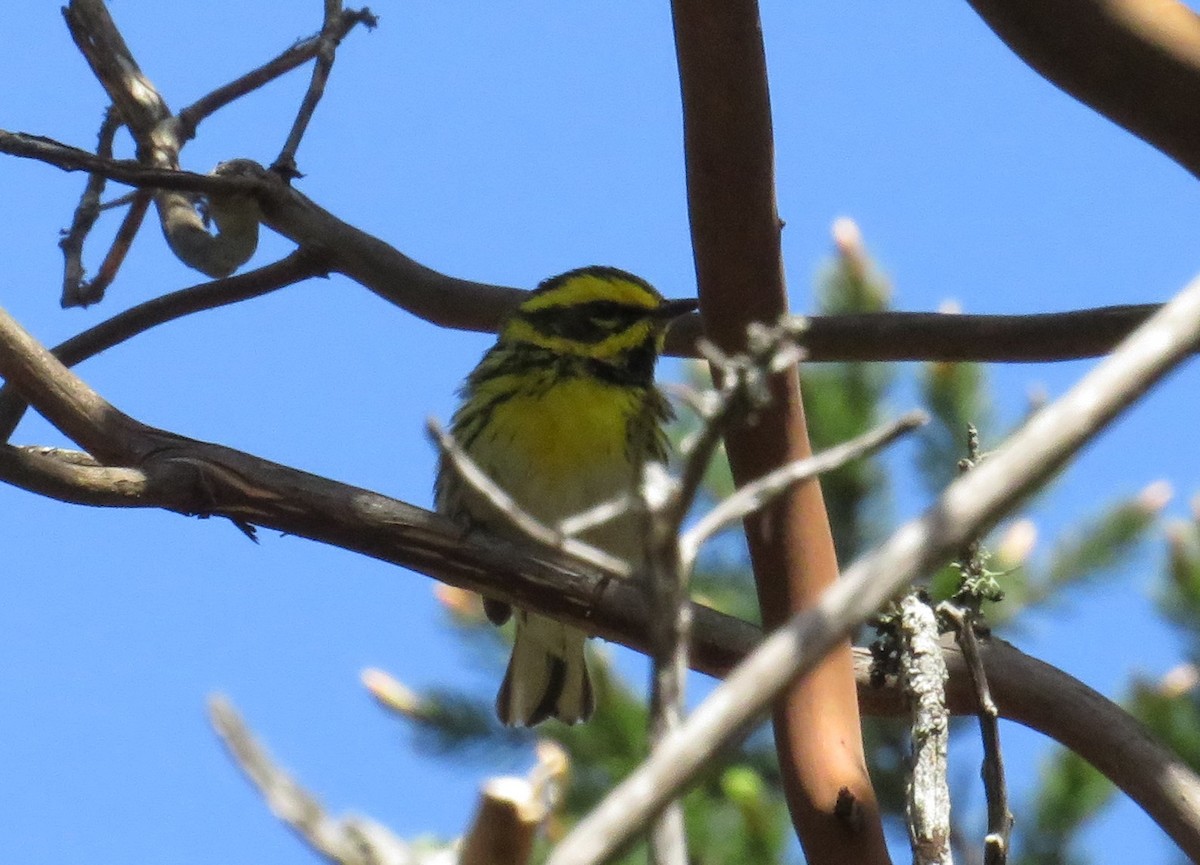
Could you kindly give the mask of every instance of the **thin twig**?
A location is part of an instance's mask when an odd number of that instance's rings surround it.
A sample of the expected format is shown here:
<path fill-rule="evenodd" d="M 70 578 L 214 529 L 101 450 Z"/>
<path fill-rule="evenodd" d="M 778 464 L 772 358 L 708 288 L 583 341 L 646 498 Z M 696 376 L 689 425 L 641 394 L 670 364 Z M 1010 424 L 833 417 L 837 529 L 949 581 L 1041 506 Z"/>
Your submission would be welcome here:
<path fill-rule="evenodd" d="M 315 42 L 313 53 L 316 59 L 309 86 L 303 98 L 294 122 L 280 153 L 271 167 L 272 171 L 289 181 L 301 176 L 296 164 L 295 156 L 308 125 L 322 96 L 335 58 L 336 48 L 354 23 L 364 22 L 368 28 L 373 28 L 377 21 L 368 9 L 357 11 L 343 11 L 341 0 L 325 0 L 325 15 L 323 27 Z"/>
<path fill-rule="evenodd" d="M 125 206 L 131 204 L 137 195 L 137 190 L 128 192 L 108 201 L 102 202 L 99 207 L 101 212 Z"/>
<path fill-rule="evenodd" d="M 564 535 L 578 535 L 599 527 L 627 514 L 637 504 L 633 494 L 626 492 L 561 520 L 556 528 Z"/>
<path fill-rule="evenodd" d="M 367 818 L 351 815 L 339 818 L 328 814 L 321 802 L 278 765 L 253 735 L 229 701 L 219 694 L 208 701 L 210 722 L 236 765 L 261 794 L 271 811 L 317 853 L 340 865 L 365 865 L 382 862 L 407 863 L 414 865 L 419 861 L 407 843 L 381 824 Z"/>
<path fill-rule="evenodd" d="M 298 42 L 267 63 L 229 83 L 218 88 L 180 111 L 177 116 L 181 124 L 185 138 L 193 138 L 197 126 L 205 119 L 225 106 L 289 72 L 316 56 L 327 36 L 323 28 L 320 33 Z M 340 42 L 356 25 L 362 24 L 371 30 L 376 24 L 376 18 L 365 8 L 361 10 L 346 10 L 340 14 L 333 36 Z"/>
<path fill-rule="evenodd" d="M 628 577 L 631 573 L 630 565 L 625 561 L 587 543 L 546 525 L 522 508 L 509 493 L 496 484 L 470 457 L 456 441 L 435 421 L 431 419 L 427 422 L 428 433 L 444 458 L 448 459 L 452 467 L 473 490 L 483 496 L 498 515 L 502 516 L 526 537 L 540 545 L 561 551 L 590 565 L 617 577 Z"/>
<path fill-rule="evenodd" d="M 102 209 L 100 201 L 108 178 L 102 173 L 91 173 L 73 217 L 71 226 L 64 234 L 58 244 L 64 255 L 64 273 L 60 303 L 64 307 L 85 306 L 92 301 L 85 278 L 85 268 L 82 261 L 83 246 Z M 112 160 L 115 135 L 124 121 L 115 106 L 110 106 L 105 113 L 98 135 L 96 155 L 99 159 Z"/>
<path fill-rule="evenodd" d="M 87 303 L 93 303 L 102 300 L 108 286 L 113 282 L 141 226 L 153 196 L 146 190 L 138 190 L 132 197 L 130 206 L 95 277 L 87 286 Z"/>
<path fill-rule="evenodd" d="M 326 272 L 319 255 L 301 249 L 274 263 L 252 271 L 173 292 L 135 306 L 70 338 L 53 349 L 53 353 L 65 366 L 72 366 L 154 327 L 199 311 L 216 308 L 256 297 Z M 7 441 L 24 415 L 27 405 L 7 382 L 0 389 L 0 441 Z"/>
<path fill-rule="evenodd" d="M 661 746 L 562 841 L 547 861 L 549 865 L 581 865 L 600 862 L 621 847 L 688 784 L 719 749 L 751 728 L 772 700 L 797 677 L 811 669 L 858 624 L 915 577 L 936 568 L 970 538 L 992 524 L 1067 461 L 1086 442 L 1190 352 L 1200 336 L 1200 279 L 1195 280 L 1066 394 L 1037 413 L 979 467 L 954 481 L 929 511 L 899 529 L 882 546 L 858 560 L 824 596 L 815 609 L 798 614 L 766 640 Z"/>
<path fill-rule="evenodd" d="M 972 616 L 955 604 L 942 603 L 937 610 L 954 625 L 956 638 L 963 655 L 978 702 L 978 716 L 984 753 L 982 774 L 987 802 L 988 830 L 984 844 L 984 860 L 987 865 L 1005 865 L 1010 847 L 1010 839 L 1014 818 L 1009 808 L 1008 797 L 998 723 L 999 712 L 991 695 Z"/>
<path fill-rule="evenodd" d="M 929 418 L 923 411 L 915 410 L 851 440 L 830 448 L 808 459 L 800 460 L 775 470 L 763 477 L 744 485 L 713 508 L 692 527 L 685 532 L 680 541 L 681 554 L 685 562 L 694 561 L 702 544 L 725 527 L 761 508 L 781 490 L 792 484 L 835 470 L 845 464 L 886 446 L 901 436 L 927 423 Z"/>
<path fill-rule="evenodd" d="M 648 731 L 651 750 L 679 727 L 682 721 L 686 689 L 687 643 L 691 622 L 687 591 L 688 576 L 682 569 L 677 542 L 677 516 L 681 506 L 678 496 L 680 485 L 666 476 L 665 471 L 657 463 L 637 466 L 642 481 L 638 487 L 637 512 L 644 528 L 644 560 L 641 577 L 653 623 Z M 688 865 L 688 850 L 681 801 L 671 801 L 651 826 L 648 849 L 651 865 Z M 666 486 L 666 496 L 655 490 L 653 486 Z"/>

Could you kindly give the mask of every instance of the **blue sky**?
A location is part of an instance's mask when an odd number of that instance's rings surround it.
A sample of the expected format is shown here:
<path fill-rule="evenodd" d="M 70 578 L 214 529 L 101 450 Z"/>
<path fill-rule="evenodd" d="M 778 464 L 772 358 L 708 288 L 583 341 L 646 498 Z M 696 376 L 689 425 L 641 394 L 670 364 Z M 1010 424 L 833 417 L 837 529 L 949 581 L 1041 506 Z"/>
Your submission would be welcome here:
<path fill-rule="evenodd" d="M 443 628 L 427 579 L 303 540 L 265 535 L 256 547 L 227 524 L 158 513 L 76 509 L 0 486 L 0 694 L 0 844 L 27 862 L 168 860 L 177 864 L 310 861 L 226 761 L 203 718 L 206 694 L 226 692 L 280 759 L 336 811 L 366 811 L 404 834 L 456 834 L 469 818 L 478 779 L 505 766 L 451 766 L 415 755 L 405 732 L 375 708 L 357 682 L 361 668 L 381 665 L 412 685 L 494 686 Z M 834 217 L 852 215 L 895 284 L 898 307 L 926 311 L 951 298 L 971 312 L 1032 312 L 1165 299 L 1196 272 L 1200 192 L 1185 171 L 1053 88 L 1017 61 L 964 4 L 772 3 L 763 6 L 778 144 L 779 202 L 793 306 L 806 309 Z M 694 292 L 684 190 L 677 82 L 667 3 L 605 2 L 468 3 L 379 2 L 380 29 L 348 38 L 299 158 L 306 195 L 424 263 L 459 276 L 525 286 L 569 267 L 599 262 L 632 269 L 675 296 Z M 439 331 L 401 312 L 340 277 L 169 325 L 84 364 L 79 372 L 117 406 L 144 421 L 428 505 L 434 458 L 421 433 L 425 416 L 449 417 L 455 386 L 488 344 L 486 336 Z M 0 159 L 0 219 L 6 226 L 0 304 L 49 344 L 139 301 L 202 280 L 170 257 L 156 229 L 144 230 L 107 301 L 89 310 L 60 311 L 57 231 L 68 223 L 84 179 L 8 158 Z M 112 11 L 148 75 L 177 109 L 319 27 L 320 2 L 168 4 L 121 0 Z M 1175 515 L 1196 489 L 1194 371 L 1183 370 L 1088 450 L 1037 515 L 1044 537 L 1110 499 L 1165 476 L 1176 485 Z M 1133 669 L 1157 676 L 1178 661 L 1180 647 L 1149 613 L 1152 558 L 1140 572 L 1034 619 L 1019 643 L 1108 693 Z M 6 11 L 10 51 L 0 52 L 0 125 L 90 147 L 105 102 L 52 4 L 21 3 Z M 183 156 L 187 167 L 204 171 L 228 157 L 274 158 L 307 80 L 304 73 L 274 84 L 206 122 Z M 1110 811 L 1088 840 L 1108 860 L 1168 861 L 1172 849 L 1134 806 Z M 990 374 L 1011 417 L 1034 385 L 1060 394 L 1088 363 L 995 368 Z M 1035 773 L 1042 740 L 1006 725 L 1017 789 Z M 35 417 L 17 432 L 19 443 L 61 443 L 61 437 Z M 897 495 L 900 514 L 913 514 L 925 500 L 916 489 Z M 1086 636 L 1125 615 L 1121 641 Z M 284 255 L 289 245 L 267 237 L 255 263 Z M 974 778 L 974 755 L 964 754 L 959 777 Z"/>

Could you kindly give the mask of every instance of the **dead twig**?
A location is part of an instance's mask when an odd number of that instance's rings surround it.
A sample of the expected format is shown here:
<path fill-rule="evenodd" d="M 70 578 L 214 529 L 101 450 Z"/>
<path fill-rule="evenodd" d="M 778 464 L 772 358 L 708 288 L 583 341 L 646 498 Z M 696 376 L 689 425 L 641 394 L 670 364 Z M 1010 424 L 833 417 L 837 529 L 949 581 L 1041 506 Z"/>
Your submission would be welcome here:
<path fill-rule="evenodd" d="M 949 735 L 949 713 L 946 706 L 945 688 L 948 675 L 940 644 L 937 619 L 932 609 L 917 593 L 909 593 L 900 601 L 897 617 L 897 633 L 901 646 L 899 657 L 899 681 L 910 707 L 911 729 L 911 758 L 910 775 L 906 785 L 906 814 L 914 865 L 952 865 L 950 808 L 951 802 L 947 778 Z"/>
<path fill-rule="evenodd" d="M 362 23 L 372 30 L 378 21 L 367 9 L 356 11 L 344 11 L 340 0 L 325 0 L 325 20 L 320 34 L 316 37 L 313 52 L 316 59 L 309 85 L 303 98 L 295 119 L 279 155 L 271 166 L 271 170 L 288 181 L 303 176 L 297 169 L 295 156 L 308 125 L 323 94 L 335 57 L 336 48 L 344 37 L 355 24 Z"/>
<path fill-rule="evenodd" d="M 1005 865 L 1010 848 L 1010 839 L 1014 818 L 1009 808 L 1004 766 L 999 733 L 999 711 L 991 695 L 972 616 L 955 604 L 944 603 L 939 606 L 938 612 L 953 624 L 958 643 L 962 651 L 978 703 L 978 716 L 984 753 L 982 774 L 987 802 L 988 830 L 984 843 L 984 860 L 987 865 Z"/>
<path fill-rule="evenodd" d="M 102 209 L 100 201 L 108 179 L 104 174 L 92 173 L 88 178 L 84 191 L 74 213 L 70 228 L 64 232 L 58 244 L 64 255 L 64 274 L 60 302 L 63 307 L 85 306 L 92 301 L 92 293 L 85 279 L 86 271 L 82 261 L 83 246 Z M 96 156 L 101 159 L 112 160 L 114 137 L 122 124 L 121 115 L 113 105 L 106 111 L 99 130 Z"/>
<path fill-rule="evenodd" d="M 210 722 L 236 765 L 261 794 L 271 811 L 316 852 L 341 865 L 372 865 L 383 861 L 400 865 L 418 865 L 422 860 L 406 841 L 396 836 L 385 826 L 368 818 L 351 815 L 338 818 L 328 814 L 318 799 L 275 763 L 263 746 L 258 742 L 229 701 L 219 694 L 208 701 Z"/>
<path fill-rule="evenodd" d="M 199 124 L 218 110 L 302 65 L 317 56 L 326 40 L 331 39 L 338 43 L 359 23 L 371 30 L 378 21 L 367 8 L 360 10 L 344 10 L 337 16 L 336 25 L 329 34 L 324 27 L 320 33 L 296 43 L 268 62 L 233 81 L 220 87 L 178 112 L 177 116 L 181 126 L 181 134 L 187 139 L 193 138 Z"/>
<path fill-rule="evenodd" d="M 684 787 L 719 749 L 750 729 L 776 695 L 801 675 L 813 669 L 829 650 L 912 579 L 939 566 L 971 537 L 977 536 L 1061 466 L 1087 441 L 1183 358 L 1200 338 L 1200 281 L 1196 279 L 1060 399 L 1044 407 L 977 468 L 955 480 L 924 515 L 900 528 L 887 542 L 852 565 L 813 610 L 801 613 L 765 640 L 661 746 L 562 841 L 548 860 L 549 865 L 583 865 L 602 861 L 620 847 Z"/>

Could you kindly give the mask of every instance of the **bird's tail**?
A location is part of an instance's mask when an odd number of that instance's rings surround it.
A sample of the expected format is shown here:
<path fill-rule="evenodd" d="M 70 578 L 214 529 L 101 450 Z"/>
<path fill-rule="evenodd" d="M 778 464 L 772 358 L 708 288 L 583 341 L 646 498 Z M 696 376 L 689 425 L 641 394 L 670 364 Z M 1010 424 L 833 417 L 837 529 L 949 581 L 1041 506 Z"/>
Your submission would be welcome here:
<path fill-rule="evenodd" d="M 531 726 L 550 717 L 555 717 L 568 724 L 586 720 L 593 714 L 595 703 L 584 651 L 586 635 L 581 631 L 552 619 L 517 610 L 515 638 L 511 659 L 496 699 L 496 709 L 501 722 L 508 726 Z"/>

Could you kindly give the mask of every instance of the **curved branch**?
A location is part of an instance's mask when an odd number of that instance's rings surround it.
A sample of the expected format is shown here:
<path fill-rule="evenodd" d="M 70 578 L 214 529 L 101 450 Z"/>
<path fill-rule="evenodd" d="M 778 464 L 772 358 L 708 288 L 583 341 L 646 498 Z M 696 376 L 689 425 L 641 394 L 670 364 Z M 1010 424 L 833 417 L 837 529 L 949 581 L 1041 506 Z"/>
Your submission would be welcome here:
<path fill-rule="evenodd" d="M 199 311 L 216 308 L 260 296 L 311 277 L 323 275 L 328 271 L 316 253 L 301 249 L 274 263 L 239 275 L 194 286 L 164 295 L 133 307 L 70 338 L 52 349 L 53 355 L 66 366 L 73 366 L 156 326 Z M 7 441 L 24 415 L 28 404 L 16 394 L 10 384 L 0 385 L 0 442 Z"/>
<path fill-rule="evenodd" d="M 969 0 L 974 9 L 1015 53 L 1054 84 L 1166 154 L 1200 178 L 1200 16 L 1175 0 Z"/>
<path fill-rule="evenodd" d="M 350 277 L 389 302 L 437 326 L 493 333 L 500 321 L 526 294 L 519 288 L 459 279 L 422 265 L 381 240 L 341 220 L 250 161 L 236 160 L 232 171 L 210 175 L 150 168 L 129 160 L 104 160 L 89 152 L 42 137 L 0 130 L 0 153 L 39 160 L 64 170 L 93 172 L 136 187 L 156 187 L 211 194 L 252 194 L 258 199 L 269 227 L 305 248 L 312 248 L 329 257 L 329 268 Z M 1104 355 L 1162 305 L 1140 304 L 1031 315 L 973 315 L 926 312 L 892 312 L 808 317 L 796 337 L 810 361 L 901 361 L 1030 362 L 1063 361 Z M 668 334 L 668 352 L 677 356 L 699 356 L 694 344 L 703 332 L 698 314 L 681 318 Z"/>
<path fill-rule="evenodd" d="M 106 449 L 143 452 L 137 469 L 106 468 L 85 457 L 52 449 L 0 447 L 0 481 L 65 501 L 109 507 L 153 507 L 188 514 L 220 515 L 339 547 L 420 572 L 438 580 L 560 618 L 594 634 L 646 653 L 652 631 L 646 593 L 630 582 L 616 581 L 552 551 L 521 550 L 504 541 L 477 534 L 466 535 L 448 519 L 390 498 L 226 448 L 138 425 L 130 435 L 134 440 Z M 1059 670 L 1032 659 L 997 639 L 983 647 L 988 678 L 1002 715 L 1031 727 L 1071 747 L 1129 794 L 1192 855 L 1200 855 L 1200 781 L 1119 707 Z M 690 660 L 694 669 L 722 678 L 760 642 L 759 628 L 694 603 Z M 38 392 L 39 410 L 51 416 L 88 412 L 74 407 L 75 375 L 52 359 L 41 368 L 50 383 Z M 904 711 L 903 699 L 893 686 L 873 687 L 867 651 L 858 649 L 855 660 L 860 702 L 867 714 L 888 715 Z M 975 712 L 975 698 L 964 664 L 952 645 L 945 648 L 951 673 L 948 700 L 956 715 Z M 13 376 L 11 352 L 0 352 L 0 375 Z M 0 344 L 12 344 L 12 321 L 0 315 L 5 328 Z"/>

